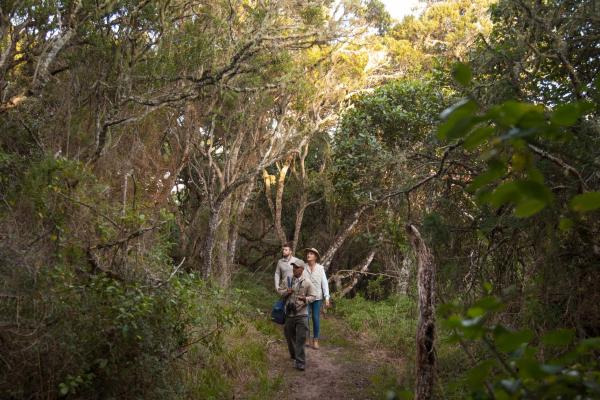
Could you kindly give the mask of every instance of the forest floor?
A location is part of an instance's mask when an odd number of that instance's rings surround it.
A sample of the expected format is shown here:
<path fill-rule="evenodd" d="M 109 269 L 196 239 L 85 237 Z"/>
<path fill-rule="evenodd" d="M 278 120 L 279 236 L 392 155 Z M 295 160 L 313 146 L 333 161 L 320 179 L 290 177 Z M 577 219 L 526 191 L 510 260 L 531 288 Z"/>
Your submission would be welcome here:
<path fill-rule="evenodd" d="M 288 400 L 303 399 L 376 399 L 386 398 L 388 389 L 393 387 L 404 366 L 403 360 L 395 358 L 384 350 L 376 348 L 370 339 L 361 333 L 353 331 L 344 320 L 329 313 L 321 317 L 321 331 L 320 349 L 306 348 L 306 371 L 299 371 L 294 368 L 292 359 L 290 360 L 282 329 L 281 337 L 272 341 L 269 346 L 268 358 L 269 364 L 269 374 L 272 379 L 281 379 L 281 385 L 275 398 Z"/>

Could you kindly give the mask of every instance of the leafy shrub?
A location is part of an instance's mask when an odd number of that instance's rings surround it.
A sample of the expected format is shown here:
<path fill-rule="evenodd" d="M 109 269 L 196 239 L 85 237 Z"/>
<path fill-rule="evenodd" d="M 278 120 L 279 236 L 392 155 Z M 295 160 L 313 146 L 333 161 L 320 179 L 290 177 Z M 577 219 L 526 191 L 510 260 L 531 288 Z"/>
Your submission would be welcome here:
<path fill-rule="evenodd" d="M 119 281 L 103 275 L 78 275 L 69 267 L 56 267 L 42 272 L 26 297 L 19 298 L 17 314 L 8 301 L 2 303 L 3 315 L 13 318 L 16 329 L 12 331 L 2 331 L 3 360 L 10 368 L 3 368 L 0 377 L 1 398 L 53 398 L 70 395 L 87 398 L 122 398 L 127 397 L 164 398 L 165 394 L 182 383 L 183 377 L 172 374 L 169 370 L 187 351 L 191 345 L 202 346 L 210 351 L 221 347 L 224 330 L 237 319 L 236 302 L 225 298 L 221 291 L 208 286 L 191 274 L 173 279 L 167 284 L 159 287 L 131 282 Z"/>
<path fill-rule="evenodd" d="M 465 345 L 473 343 L 478 347 L 487 351 L 477 354 L 476 363 L 464 376 L 463 385 L 470 391 L 472 398 L 483 399 L 491 398 L 500 399 L 579 398 L 584 399 L 600 397 L 600 367 L 597 354 L 600 350 L 600 338 L 587 338 L 576 343 L 574 331 L 567 329 L 560 329 L 548 332 L 538 338 L 530 329 L 510 329 L 500 324 L 494 323 L 494 316 L 505 306 L 496 296 L 488 296 L 479 300 L 462 315 L 456 306 L 446 305 L 443 311 L 448 314 L 445 323 L 446 328 L 452 331 L 452 342 Z"/>

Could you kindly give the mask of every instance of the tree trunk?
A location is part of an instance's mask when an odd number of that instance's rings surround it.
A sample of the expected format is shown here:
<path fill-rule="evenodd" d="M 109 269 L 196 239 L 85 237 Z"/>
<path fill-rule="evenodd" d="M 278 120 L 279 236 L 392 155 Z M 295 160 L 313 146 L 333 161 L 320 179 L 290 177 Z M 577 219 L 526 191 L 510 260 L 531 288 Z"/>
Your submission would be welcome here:
<path fill-rule="evenodd" d="M 231 264 L 229 264 L 229 258 L 228 253 L 231 228 L 234 222 L 234 204 L 236 200 L 236 196 L 232 195 L 225 201 L 220 214 L 219 223 L 217 231 L 217 241 L 215 244 L 215 255 L 216 265 L 213 266 L 214 274 L 218 279 L 221 287 L 228 287 L 233 273 Z"/>
<path fill-rule="evenodd" d="M 352 216 L 352 218 L 347 221 L 342 231 L 337 235 L 328 249 L 322 258 L 320 263 L 324 266 L 326 272 L 329 268 L 332 260 L 335 254 L 350 234 L 352 230 L 357 224 L 359 222 L 360 218 L 364 212 L 372 206 L 370 205 L 362 205 Z"/>
<path fill-rule="evenodd" d="M 213 274 L 213 262 L 212 257 L 215 244 L 216 234 L 218 229 L 220 216 L 224 204 L 238 188 L 254 177 L 248 176 L 249 177 L 239 178 L 224 189 L 210 207 L 208 227 L 203 249 L 203 260 L 202 277 L 207 278 Z"/>
<path fill-rule="evenodd" d="M 279 172 L 277 184 L 276 196 L 275 201 L 275 227 L 277 234 L 282 246 L 287 242 L 287 238 L 282 225 L 282 218 L 283 196 L 284 189 L 286 176 L 291 163 L 292 158 L 290 155 L 284 162 Z"/>
<path fill-rule="evenodd" d="M 241 199 L 233 215 L 233 219 L 230 225 L 230 229 L 228 249 L 228 263 L 232 266 L 235 262 L 235 260 L 239 235 L 239 228 L 241 221 L 242 223 L 243 216 L 247 203 L 254 188 L 255 180 L 252 180 L 244 189 L 244 191 L 241 196 Z"/>
<path fill-rule="evenodd" d="M 294 234 L 292 244 L 292 253 L 295 254 L 299 239 L 304 213 L 308 205 L 308 196 L 307 192 L 303 189 L 300 199 L 300 203 L 297 210 L 296 214 L 295 223 Z"/>
<path fill-rule="evenodd" d="M 434 345 L 435 335 L 435 265 L 433 256 L 430 250 L 424 242 L 417 228 L 413 225 L 407 225 L 406 229 L 409 237 L 410 242 L 416 256 L 418 268 L 418 293 L 419 297 L 418 310 L 419 314 L 416 338 L 417 351 L 416 362 L 416 379 L 415 400 L 423 400 L 432 399 L 435 374 L 436 361 L 436 357 Z"/>
<path fill-rule="evenodd" d="M 404 254 L 401 264 L 400 270 L 398 272 L 398 283 L 397 290 L 399 294 L 406 295 L 408 294 L 408 290 L 410 278 L 410 272 L 413 264 L 413 260 L 411 258 L 408 254 Z"/>
<path fill-rule="evenodd" d="M 122 204 L 121 217 L 125 217 L 126 213 L 127 197 L 128 184 L 128 180 L 130 172 L 129 171 L 124 174 L 123 180 L 122 195 Z"/>
<path fill-rule="evenodd" d="M 335 285 L 335 291 L 337 292 L 341 292 L 343 288 L 342 283 L 342 278 L 340 274 L 336 274 L 332 277 Z"/>
<path fill-rule="evenodd" d="M 275 218 L 275 210 L 273 202 L 271 196 L 272 196 L 271 183 L 271 176 L 266 169 L 264 169 L 262 175 L 263 173 L 263 178 L 265 186 L 265 194 L 267 201 L 268 206 L 272 217 L 274 221 Z"/>
<path fill-rule="evenodd" d="M 351 283 L 346 287 L 341 290 L 340 297 L 343 297 L 351 291 L 355 287 L 359 280 L 361 273 L 367 272 L 369 267 L 371 263 L 374 258 L 376 251 L 375 249 L 372 249 L 363 261 L 356 269 L 358 273 L 353 274 Z"/>
<path fill-rule="evenodd" d="M 207 234 L 203 248 L 203 262 L 202 275 L 205 279 L 210 277 L 212 275 L 213 271 L 212 255 L 215 244 L 215 238 L 218 226 L 219 220 L 219 216 L 221 208 L 221 204 L 219 204 L 210 208 L 210 213 L 207 231 Z"/>
<path fill-rule="evenodd" d="M 307 187 L 307 178 L 305 162 L 309 149 L 309 142 L 308 139 L 304 145 L 300 146 L 301 150 L 298 159 L 298 163 L 300 166 L 300 176 L 295 172 L 295 168 L 293 171 L 299 180 L 301 187 L 301 195 L 300 200 L 296 214 L 294 230 L 294 235 L 292 241 L 292 253 L 295 254 L 298 244 L 305 210 L 309 205 Z"/>

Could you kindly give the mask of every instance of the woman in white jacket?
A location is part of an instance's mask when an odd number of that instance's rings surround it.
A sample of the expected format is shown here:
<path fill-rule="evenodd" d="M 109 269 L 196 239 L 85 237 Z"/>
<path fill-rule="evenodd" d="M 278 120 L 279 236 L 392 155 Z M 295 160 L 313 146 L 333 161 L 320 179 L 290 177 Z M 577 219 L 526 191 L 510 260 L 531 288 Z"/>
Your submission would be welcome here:
<path fill-rule="evenodd" d="M 330 304 L 330 298 L 328 282 L 324 267 L 318 263 L 320 256 L 319 252 L 314 248 L 306 248 L 306 258 L 307 264 L 305 270 L 305 276 L 308 276 L 316 290 L 316 296 L 315 301 L 308 305 L 308 314 L 309 322 L 312 315 L 313 325 L 313 338 L 312 342 L 313 348 L 317 349 L 319 348 L 320 326 L 320 310 L 324 299 L 327 308 Z M 308 337 L 308 343 L 310 346 L 310 337 Z"/>

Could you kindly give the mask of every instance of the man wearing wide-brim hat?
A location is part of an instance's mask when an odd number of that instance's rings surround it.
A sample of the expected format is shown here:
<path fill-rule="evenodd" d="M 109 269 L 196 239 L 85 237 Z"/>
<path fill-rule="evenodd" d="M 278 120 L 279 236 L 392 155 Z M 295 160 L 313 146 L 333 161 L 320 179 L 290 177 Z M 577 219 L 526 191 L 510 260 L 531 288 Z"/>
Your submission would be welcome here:
<path fill-rule="evenodd" d="M 305 248 L 306 258 L 306 265 L 304 274 L 309 278 L 316 290 L 316 299 L 308 307 L 308 319 L 312 316 L 313 330 L 313 334 L 312 345 L 314 349 L 319 349 L 320 327 L 320 310 L 324 299 L 326 308 L 330 306 L 330 298 L 328 282 L 324 267 L 318 263 L 321 258 L 320 254 L 316 248 Z M 308 346 L 312 343 L 309 337 L 307 342 Z"/>
<path fill-rule="evenodd" d="M 304 269 L 304 263 L 301 261 L 291 261 L 293 275 L 288 286 L 283 281 L 278 291 L 285 299 L 285 305 L 286 317 L 284 331 L 290 356 L 294 361 L 294 367 L 301 371 L 305 370 L 306 361 L 305 358 L 305 343 L 308 330 L 308 322 L 307 307 L 315 300 L 316 291 L 310 280 L 303 275 Z"/>

